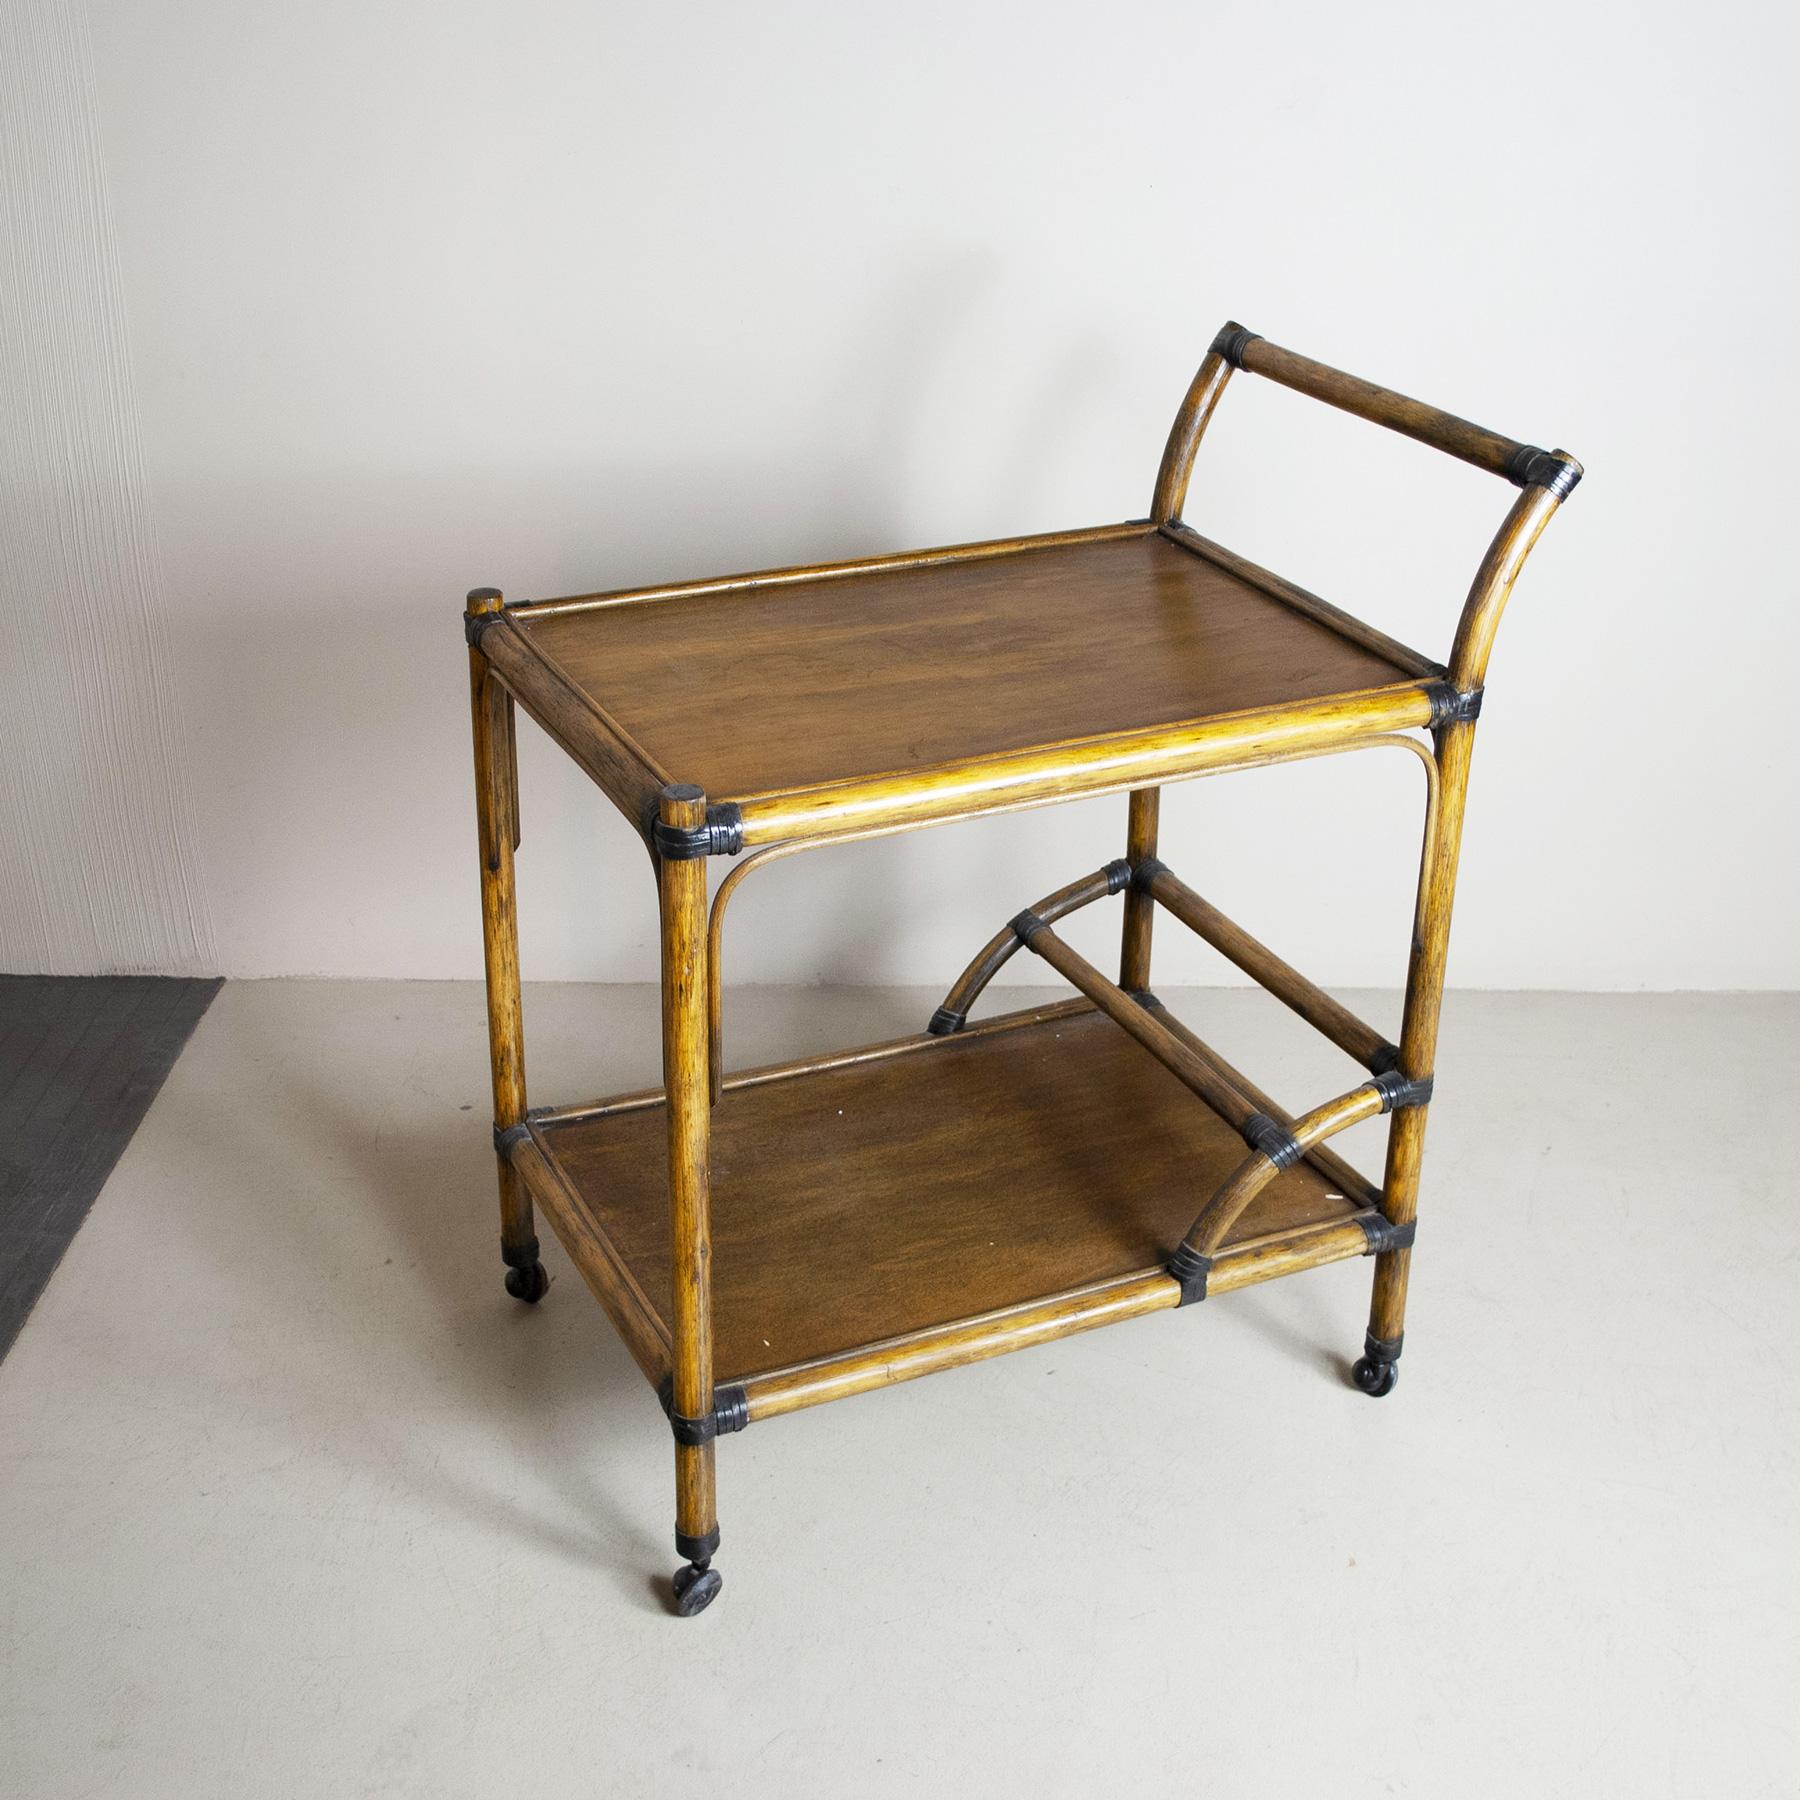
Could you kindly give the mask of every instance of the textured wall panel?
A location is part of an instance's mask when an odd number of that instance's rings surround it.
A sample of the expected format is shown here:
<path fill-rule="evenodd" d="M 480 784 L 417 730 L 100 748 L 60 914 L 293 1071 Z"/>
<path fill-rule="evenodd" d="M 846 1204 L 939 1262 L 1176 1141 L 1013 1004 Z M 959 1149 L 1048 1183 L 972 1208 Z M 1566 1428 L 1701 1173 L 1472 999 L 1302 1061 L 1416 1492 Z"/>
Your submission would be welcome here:
<path fill-rule="evenodd" d="M 204 971 L 212 964 L 211 936 L 195 862 L 155 543 L 146 514 L 129 352 L 103 178 L 85 13 L 62 0 L 10 0 L 0 11 L 0 406 L 0 599 L 5 625 L 0 694 L 0 967 L 17 972 Z"/>

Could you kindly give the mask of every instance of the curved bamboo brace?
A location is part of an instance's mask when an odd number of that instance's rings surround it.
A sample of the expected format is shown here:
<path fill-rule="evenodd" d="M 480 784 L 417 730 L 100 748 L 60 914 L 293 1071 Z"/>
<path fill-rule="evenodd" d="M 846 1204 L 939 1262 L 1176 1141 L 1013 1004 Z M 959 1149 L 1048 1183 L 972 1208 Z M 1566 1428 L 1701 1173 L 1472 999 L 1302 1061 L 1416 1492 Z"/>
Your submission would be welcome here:
<path fill-rule="evenodd" d="M 963 1029 L 971 1006 L 1002 966 L 1024 945 L 1010 922 L 985 945 L 960 976 L 934 1014 L 927 1029 L 935 1036 L 951 1035 Z M 1048 924 L 1097 900 L 1126 890 L 1130 885 L 1131 865 L 1121 858 L 1051 894 L 1030 910 Z"/>
<path fill-rule="evenodd" d="M 1384 1087 L 1379 1077 L 1297 1118 L 1284 1143 L 1277 1146 L 1273 1154 L 1267 1149 L 1254 1149 L 1210 1199 L 1186 1235 L 1177 1256 L 1186 1251 L 1209 1259 L 1248 1204 L 1282 1169 L 1299 1160 L 1307 1149 L 1359 1122 L 1391 1110 L 1394 1083 Z"/>
<path fill-rule="evenodd" d="M 1318 1148 L 1323 1140 L 1365 1119 L 1402 1108 L 1422 1110 L 1430 1099 L 1430 1082 L 1408 1082 L 1396 1072 L 1390 1072 L 1302 1116 L 1286 1131 L 1267 1118 L 1253 1122 L 1244 1135 L 1259 1145 L 1216 1192 L 1166 1264 L 1166 1272 L 1180 1285 L 1180 1306 L 1206 1297 L 1217 1250 L 1237 1218 L 1275 1175 Z"/>

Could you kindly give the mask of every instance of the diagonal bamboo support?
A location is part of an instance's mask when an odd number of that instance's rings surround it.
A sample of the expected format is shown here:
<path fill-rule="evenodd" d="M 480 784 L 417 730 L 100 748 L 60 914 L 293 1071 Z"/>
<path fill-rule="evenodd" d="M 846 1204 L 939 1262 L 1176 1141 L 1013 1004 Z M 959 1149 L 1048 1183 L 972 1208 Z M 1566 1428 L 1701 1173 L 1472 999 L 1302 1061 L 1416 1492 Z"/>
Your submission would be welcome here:
<path fill-rule="evenodd" d="M 1157 1015 L 1114 983 L 1064 941 L 1035 912 L 1025 911 L 1010 926 L 1024 946 L 1047 962 L 1117 1024 L 1160 1060 L 1180 1081 L 1240 1130 L 1253 1115 L 1254 1109 L 1211 1054 L 1182 1041 Z"/>
<path fill-rule="evenodd" d="M 1138 863 L 1132 875 L 1135 891 L 1150 895 L 1156 902 L 1350 1056 L 1376 1074 L 1398 1065 L 1397 1047 L 1184 883 L 1160 860 L 1152 856 Z"/>

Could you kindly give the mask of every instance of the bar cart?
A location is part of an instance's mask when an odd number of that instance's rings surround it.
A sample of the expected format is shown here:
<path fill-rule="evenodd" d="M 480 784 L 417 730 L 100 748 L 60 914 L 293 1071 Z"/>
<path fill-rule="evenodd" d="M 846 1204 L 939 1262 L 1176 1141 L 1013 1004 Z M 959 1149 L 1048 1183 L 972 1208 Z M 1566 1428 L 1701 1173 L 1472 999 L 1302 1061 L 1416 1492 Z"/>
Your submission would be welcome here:
<path fill-rule="evenodd" d="M 467 600 L 489 1021 L 506 1288 L 522 1302 L 546 1293 L 534 1217 L 545 1216 L 665 1407 L 676 1444 L 676 1611 L 695 1615 L 718 1594 L 715 1440 L 784 1413 L 1353 1256 L 1375 1257 L 1372 1314 L 1355 1385 L 1378 1397 L 1395 1387 L 1468 768 L 1490 650 L 1509 592 L 1538 535 L 1581 477 L 1580 465 L 1291 353 L 1232 323 L 1215 339 L 1176 416 L 1144 521 L 523 605 L 479 588 Z M 982 948 L 919 1035 L 729 1076 L 720 1070 L 721 928 L 750 872 L 804 850 L 1115 791 L 1129 794 L 1125 855 L 1018 913 Z M 1477 571 L 1444 666 L 1187 528 L 1180 515 L 1203 431 L 1235 371 L 1259 375 L 1505 477 L 1520 490 Z M 1391 1043 L 1209 903 L 1156 855 L 1161 783 L 1369 748 L 1410 754 L 1424 773 L 1423 841 L 1400 1043 Z M 660 1090 L 586 1104 L 527 1107 L 513 872 L 519 833 L 514 704 L 546 730 L 642 832 L 660 891 L 663 1077 Z M 1196 932 L 1368 1071 L 1350 1090 L 1292 1116 L 1161 1006 L 1149 984 L 1156 910 Z M 1040 957 L 1076 990 L 1069 1000 L 971 1023 L 973 1002 L 1017 951 Z M 1108 895 L 1123 895 L 1122 957 L 1116 982 L 1069 946 L 1057 922 Z M 1383 1179 L 1373 1183 L 1333 1152 L 1328 1140 L 1358 1120 L 1392 1113 Z M 709 896 L 711 860 L 740 857 Z"/>

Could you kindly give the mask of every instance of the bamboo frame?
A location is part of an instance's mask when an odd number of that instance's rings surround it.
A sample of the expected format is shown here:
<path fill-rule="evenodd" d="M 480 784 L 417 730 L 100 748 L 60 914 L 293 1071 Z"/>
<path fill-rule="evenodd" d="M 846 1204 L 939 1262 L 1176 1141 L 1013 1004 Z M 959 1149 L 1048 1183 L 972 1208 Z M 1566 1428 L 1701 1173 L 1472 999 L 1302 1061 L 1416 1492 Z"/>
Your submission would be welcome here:
<path fill-rule="evenodd" d="M 517 765 L 512 701 L 492 678 L 486 658 L 473 645 L 469 653 L 474 763 L 491 1079 L 496 1134 L 520 1125 L 527 1108 L 515 885 L 513 858 L 518 839 Z M 531 1198 L 504 1153 L 497 1153 L 503 1258 L 517 1275 L 517 1265 L 535 1263 L 537 1249 Z M 499 590 L 479 589 L 467 596 L 466 617 L 473 619 L 493 616 L 504 604 Z"/>
<path fill-rule="evenodd" d="M 1195 1051 L 1212 1058 L 1223 1077 L 1236 1088 L 1253 1111 L 1273 1120 L 1278 1127 L 1291 1133 L 1296 1122 L 1293 1115 L 1199 1037 L 1153 995 L 1146 995 L 1143 1002 L 1157 1012 L 1169 1030 Z M 1362 1174 L 1322 1141 L 1303 1146 L 1303 1157 L 1368 1212 L 1380 1210 L 1381 1188 Z"/>
<path fill-rule="evenodd" d="M 676 1440 L 677 1608 L 697 1612 L 718 1592 L 715 1445 L 719 1432 L 1039 1342 L 1181 1305 L 1200 1293 L 1207 1295 L 1373 1250 L 1376 1258 L 1368 1340 L 1355 1379 L 1371 1394 L 1388 1391 L 1399 1351 L 1475 718 L 1499 622 L 1524 560 L 1581 473 L 1578 464 L 1290 352 L 1230 322 L 1216 338 L 1176 413 L 1145 521 L 506 606 L 498 590 L 478 589 L 466 601 L 485 968 L 504 1257 L 510 1292 L 535 1302 L 547 1288 L 533 1227 L 541 1211 L 649 1380 L 662 1387 Z M 530 631 L 532 622 L 705 596 L 721 604 L 768 590 L 1102 544 L 1151 533 L 1391 666 L 1401 678 L 1382 685 L 816 785 L 714 798 L 681 784 Z M 766 1085 L 930 1055 L 969 1039 L 1096 1011 L 1115 1023 L 1248 1141 L 1245 1155 L 1212 1193 L 1167 1262 L 1032 1299 L 716 1383 L 711 1268 L 710 1156 L 714 1108 Z M 722 1062 L 722 934 L 730 903 L 752 871 L 798 852 L 1108 793 L 1128 793 L 1125 857 L 1052 893 L 991 939 L 953 985 L 926 1035 L 727 1077 Z M 1235 370 L 1271 380 L 1513 481 L 1521 490 L 1481 558 L 1444 666 L 1188 528 L 1180 518 L 1204 434 Z M 1160 789 L 1166 782 L 1396 744 L 1421 761 L 1427 790 L 1403 1020 L 1396 1046 L 1203 898 L 1158 860 Z M 515 704 L 559 741 L 645 837 L 659 882 L 664 1085 L 640 1096 L 527 1111 L 513 860 L 520 841 Z M 1298 1116 L 1286 1112 L 1165 1008 L 1149 988 L 1157 909 L 1187 926 L 1373 1074 L 1373 1078 Z M 644 1285 L 557 1156 L 555 1132 L 665 1107 L 670 1228 L 667 1307 Z M 971 1026 L 968 1009 L 1021 947 L 1058 970 L 1081 998 Z M 1235 1239 L 1249 1205 L 1298 1159 L 1343 1214 Z M 1056 921 L 1114 892 L 1124 895 L 1117 983 L 1059 938 Z M 1329 1149 L 1328 1139 L 1393 1107 L 1383 1181 L 1372 1183 Z M 708 908 L 707 857 L 722 847 L 752 852 L 726 875 Z M 1283 1201 L 1269 1218 L 1312 1218 Z"/>
<path fill-rule="evenodd" d="M 1118 1280 L 1071 1291 L 1040 1301 L 873 1343 L 855 1353 L 753 1375 L 744 1382 L 749 1422 L 755 1423 L 803 1408 L 870 1391 L 1106 1325 L 1178 1307 L 1181 1286 L 1162 1268 L 1149 1268 Z M 1324 1225 L 1245 1242 L 1216 1260 L 1209 1289 L 1216 1294 L 1368 1253 L 1367 1214 Z"/>
<path fill-rule="evenodd" d="M 1026 945 L 1010 922 L 985 945 L 954 984 L 933 1019 L 931 1030 L 940 1034 L 961 1030 L 973 1003 L 1007 961 Z M 1046 926 L 1100 899 L 1125 890 L 1129 874 L 1129 863 L 1109 865 L 1054 892 L 1029 909 Z"/>
<path fill-rule="evenodd" d="M 1209 1201 L 1183 1240 L 1183 1245 L 1210 1257 L 1219 1249 L 1231 1227 L 1258 1193 L 1279 1173 L 1281 1164 L 1260 1149 L 1247 1158 Z M 1378 1115 L 1384 1108 L 1381 1094 L 1371 1085 L 1364 1084 L 1294 1120 L 1286 1133 L 1301 1153 L 1350 1126 Z"/>
<path fill-rule="evenodd" d="M 1133 886 L 1127 890 L 1122 927 L 1119 985 L 1129 992 L 1147 988 L 1149 982 L 1155 908 L 1150 896 Z M 1148 788 L 1131 791 L 1128 807 L 1126 863 L 1134 871 L 1156 855 L 1160 820 L 1160 789 Z"/>
<path fill-rule="evenodd" d="M 710 1267 L 709 1153 L 711 1094 L 706 1007 L 707 977 L 707 884 L 704 860 L 675 860 L 660 865 L 664 1089 L 667 1101 L 673 1292 L 671 1416 L 694 1421 L 710 1418 L 714 1409 Z M 710 1577 L 710 1560 L 718 1542 L 714 1443 L 683 1441 L 676 1443 L 677 1549 L 687 1560 L 682 1598 Z M 670 784 L 661 795 L 660 822 L 680 831 L 704 824 L 707 802 L 699 788 Z"/>

